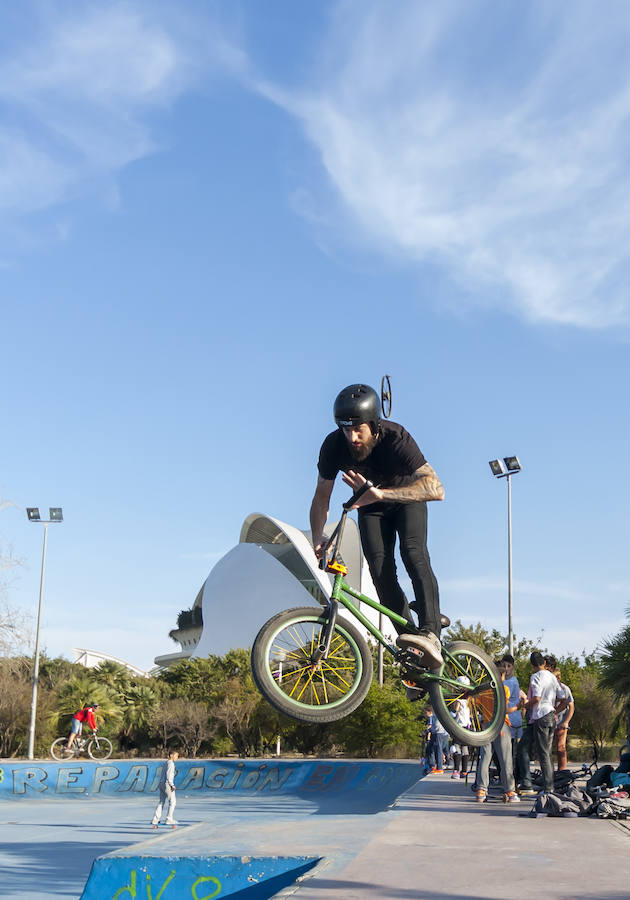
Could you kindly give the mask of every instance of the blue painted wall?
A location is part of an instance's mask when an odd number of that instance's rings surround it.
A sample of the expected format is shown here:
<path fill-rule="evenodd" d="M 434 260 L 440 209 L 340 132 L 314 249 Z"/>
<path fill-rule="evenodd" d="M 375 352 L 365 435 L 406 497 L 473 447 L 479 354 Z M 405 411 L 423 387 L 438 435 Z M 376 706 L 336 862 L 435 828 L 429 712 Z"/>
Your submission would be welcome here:
<path fill-rule="evenodd" d="M 285 761 L 279 760 L 177 760 L 175 784 L 181 794 L 229 792 L 244 794 L 288 793 L 314 799 L 324 796 L 331 800 L 351 794 L 356 802 L 362 798 L 367 804 L 377 797 L 381 808 L 411 786 L 421 777 L 423 770 L 419 762 L 402 762 L 331 760 Z M 54 763 L 50 762 L 0 764 L 0 799 L 19 798 L 115 796 L 156 793 L 164 761 L 159 760 L 143 761 L 110 761 L 105 763 L 85 762 Z"/>

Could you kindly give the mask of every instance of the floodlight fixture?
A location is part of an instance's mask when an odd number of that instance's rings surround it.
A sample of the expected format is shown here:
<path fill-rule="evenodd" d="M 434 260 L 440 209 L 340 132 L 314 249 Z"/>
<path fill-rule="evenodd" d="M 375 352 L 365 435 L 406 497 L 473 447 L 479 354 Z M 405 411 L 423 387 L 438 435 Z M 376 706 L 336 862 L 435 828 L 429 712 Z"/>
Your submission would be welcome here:
<path fill-rule="evenodd" d="M 39 509 L 37 508 L 27 508 L 26 510 L 29 521 L 41 521 Z"/>
<path fill-rule="evenodd" d="M 504 460 L 507 470 L 511 473 L 521 471 L 522 467 L 517 456 L 509 456 L 504 458 Z"/>
<path fill-rule="evenodd" d="M 52 522 L 59 522 L 63 521 L 63 515 L 62 508 L 49 508 L 50 520 Z"/>
<path fill-rule="evenodd" d="M 504 465 L 502 461 L 498 459 L 493 460 L 489 461 L 489 465 L 494 476 L 499 477 L 507 474 Z"/>

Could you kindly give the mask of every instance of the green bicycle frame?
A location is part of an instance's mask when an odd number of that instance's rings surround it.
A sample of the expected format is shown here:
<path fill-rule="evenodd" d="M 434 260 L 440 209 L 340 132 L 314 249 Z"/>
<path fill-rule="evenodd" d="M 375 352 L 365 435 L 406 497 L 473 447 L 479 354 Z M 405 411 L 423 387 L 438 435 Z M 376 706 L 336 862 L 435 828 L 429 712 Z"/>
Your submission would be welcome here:
<path fill-rule="evenodd" d="M 387 617 L 390 621 L 403 625 L 409 625 L 408 620 L 369 597 L 353 589 L 344 579 L 343 574 L 336 572 L 330 599 L 344 606 L 394 658 L 399 659 L 402 653 L 396 646 L 390 643 L 382 632 L 360 610 L 351 598 L 364 603 Z M 433 682 L 453 687 L 456 691 L 461 691 L 463 685 L 453 677 L 448 677 L 438 673 L 427 671 L 422 673 L 421 680 L 424 685 Z M 442 645 L 443 656 L 447 658 L 454 670 L 461 675 L 469 675 L 458 660 L 449 653 L 448 648 Z M 483 681 L 468 692 L 473 696 L 491 686 L 491 681 Z"/>

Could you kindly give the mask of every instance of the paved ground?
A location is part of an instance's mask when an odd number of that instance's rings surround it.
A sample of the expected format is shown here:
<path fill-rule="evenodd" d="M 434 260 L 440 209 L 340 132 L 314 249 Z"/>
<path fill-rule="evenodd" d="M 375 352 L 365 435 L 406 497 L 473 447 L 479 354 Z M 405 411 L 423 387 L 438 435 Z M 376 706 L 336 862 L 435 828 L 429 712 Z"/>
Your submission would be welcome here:
<path fill-rule="evenodd" d="M 322 809 L 321 804 L 287 796 L 267 797 L 182 797 L 178 806 L 181 828 L 154 837 L 148 826 L 155 798 L 72 798 L 1 802 L 0 811 L 0 897 L 17 899 L 79 898 L 94 857 L 140 842 L 142 852 L 194 852 L 198 847 L 215 854 L 273 852 L 288 855 L 307 851 L 324 857 L 322 864 L 293 891 L 294 900 L 392 900 L 470 898 L 531 898 L 539 893 L 545 900 L 588 898 L 616 900 L 630 895 L 630 829 L 617 823 L 592 819 L 532 819 L 524 817 L 532 803 L 507 807 L 499 802 L 477 805 L 468 787 L 445 776 L 429 776 L 403 795 L 392 810 L 360 815 Z"/>
<path fill-rule="evenodd" d="M 590 818 L 564 819 L 523 817 L 532 807 L 532 802 L 504 806 L 500 801 L 477 805 L 471 791 L 462 783 L 451 781 L 448 775 L 426 777 L 401 798 L 391 819 L 342 870 L 303 882 L 295 900 L 413 900 L 436 900 L 496 898 L 562 900 L 589 898 L 600 900 L 626 900 L 630 895 L 630 829 L 618 823 Z"/>

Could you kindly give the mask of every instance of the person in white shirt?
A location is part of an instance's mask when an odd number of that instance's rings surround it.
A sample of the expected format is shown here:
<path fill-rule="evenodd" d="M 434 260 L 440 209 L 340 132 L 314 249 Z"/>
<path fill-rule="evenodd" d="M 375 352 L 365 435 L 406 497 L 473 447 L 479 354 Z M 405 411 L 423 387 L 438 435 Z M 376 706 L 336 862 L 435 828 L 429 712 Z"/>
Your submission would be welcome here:
<path fill-rule="evenodd" d="M 162 816 L 163 809 L 168 799 L 168 809 L 165 824 L 170 826 L 174 829 L 177 824 L 173 817 L 176 804 L 175 773 L 175 763 L 179 756 L 178 752 L 172 751 L 168 754 L 168 759 L 163 769 L 159 784 L 160 798 L 153 817 L 152 824 L 153 829 L 157 829 Z"/>
<path fill-rule="evenodd" d="M 537 748 L 543 777 L 543 789 L 545 793 L 552 792 L 554 788 L 552 753 L 552 745 L 556 727 L 556 706 L 559 700 L 563 699 L 559 682 L 553 673 L 547 669 L 545 657 L 538 651 L 534 651 L 529 658 L 534 671 L 530 679 L 527 701 L 525 705 L 530 715 L 530 721 L 533 726 L 535 743 Z"/>
<path fill-rule="evenodd" d="M 468 771 L 469 757 L 469 747 L 464 744 L 453 743 L 451 750 L 453 758 L 453 764 L 454 770 L 450 778 L 458 780 L 461 777 L 465 777 Z M 463 728 L 469 728 L 471 724 L 471 714 L 467 698 L 462 700 L 456 701 L 451 712 L 456 722 Z M 466 676 L 460 675 L 456 680 L 466 685 L 470 685 L 470 679 Z"/>

